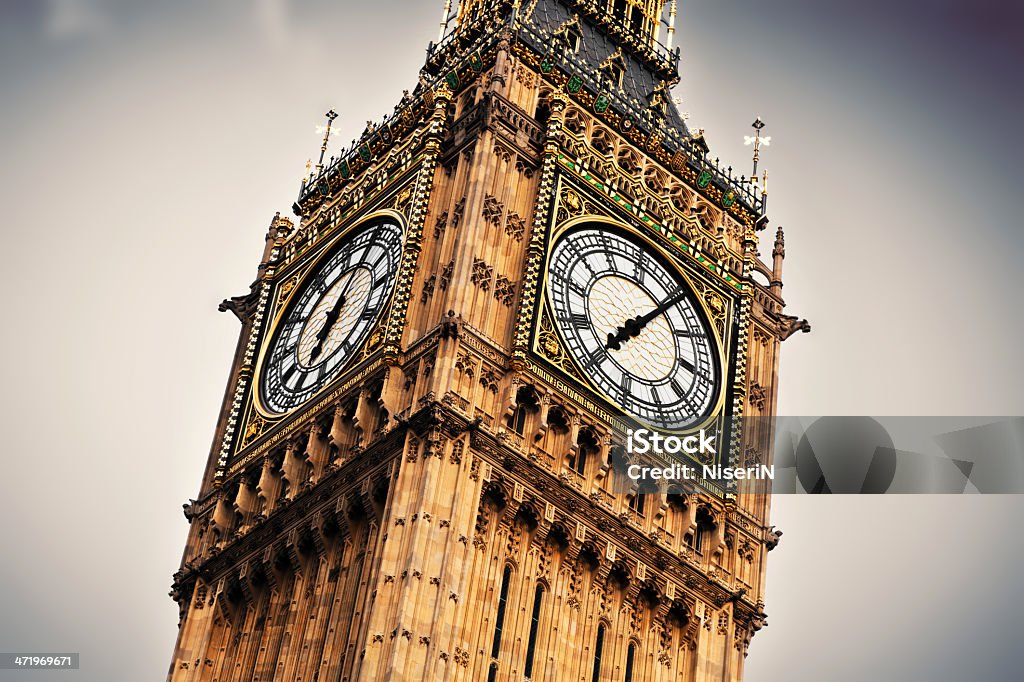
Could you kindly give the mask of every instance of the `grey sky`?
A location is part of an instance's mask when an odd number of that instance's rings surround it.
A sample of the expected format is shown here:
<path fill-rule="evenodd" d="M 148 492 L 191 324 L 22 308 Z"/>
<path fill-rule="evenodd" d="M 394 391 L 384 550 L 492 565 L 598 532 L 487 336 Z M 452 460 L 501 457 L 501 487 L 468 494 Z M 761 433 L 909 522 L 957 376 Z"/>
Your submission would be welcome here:
<path fill-rule="evenodd" d="M 179 506 L 196 493 L 237 333 L 237 321 L 214 310 L 222 298 L 245 291 L 255 272 L 267 223 L 275 210 L 288 212 L 306 161 L 320 144 L 314 128 L 329 107 L 339 110 L 343 142 L 388 111 L 415 79 L 427 41 L 435 37 L 441 0 L 365 2 L 279 0 L 157 3 L 123 0 L 19 0 L 0 4 L 0 191 L 4 205 L 6 334 L 2 337 L 5 436 L 0 494 L 5 560 L 0 563 L 0 651 L 81 650 L 83 671 L 30 679 L 158 680 L 171 659 L 177 612 L 166 593 L 187 531 Z M 1016 204 L 1022 10 L 998 1 L 844 2 L 683 2 L 679 13 L 684 77 L 676 92 L 719 156 L 745 172 L 751 151 L 741 141 L 758 113 L 774 140 L 761 159 L 770 174 L 771 218 L 787 230 L 786 296 L 792 313 L 810 318 L 815 330 L 785 343 L 780 411 L 785 414 L 1022 414 L 1018 272 L 1024 237 Z M 1018 520 L 1024 509 L 1022 498 L 779 498 L 773 520 L 786 534 L 769 562 L 768 627 L 753 639 L 748 680 L 1006 680 L 1014 676 L 1024 612 Z"/>

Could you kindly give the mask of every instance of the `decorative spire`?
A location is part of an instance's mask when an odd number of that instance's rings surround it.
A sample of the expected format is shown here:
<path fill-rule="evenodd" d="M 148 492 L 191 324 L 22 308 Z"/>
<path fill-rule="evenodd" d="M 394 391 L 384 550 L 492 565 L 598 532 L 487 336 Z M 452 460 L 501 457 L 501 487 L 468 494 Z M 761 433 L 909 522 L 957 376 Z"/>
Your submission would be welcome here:
<path fill-rule="evenodd" d="M 765 127 L 765 123 L 758 116 L 752 124 L 751 124 L 755 131 L 755 136 L 744 136 L 744 146 L 753 145 L 753 170 L 751 177 L 756 184 L 760 145 L 770 146 L 771 136 L 767 136 L 763 138 L 760 137 L 760 131 Z"/>
<path fill-rule="evenodd" d="M 772 254 L 774 257 L 785 257 L 785 243 L 784 232 L 782 226 L 778 226 Z"/>
<path fill-rule="evenodd" d="M 671 0 L 670 5 L 668 25 L 666 39 L 666 47 L 671 51 L 673 44 L 675 29 L 675 24 L 677 8 L 677 4 L 676 0 Z"/>
<path fill-rule="evenodd" d="M 325 115 L 328 123 L 323 127 L 324 135 L 319 158 L 316 168 L 317 176 L 323 169 L 323 162 L 331 133 L 331 125 L 338 115 L 332 108 Z"/>
<path fill-rule="evenodd" d="M 449 24 L 451 7 L 451 0 L 445 0 L 437 41 L 439 44 L 444 37 Z"/>
<path fill-rule="evenodd" d="M 781 296 L 782 284 L 782 275 L 783 263 L 785 256 L 785 240 L 782 226 L 778 226 L 772 254 L 773 259 L 772 266 L 772 275 L 770 283 L 770 290 L 777 296 Z"/>

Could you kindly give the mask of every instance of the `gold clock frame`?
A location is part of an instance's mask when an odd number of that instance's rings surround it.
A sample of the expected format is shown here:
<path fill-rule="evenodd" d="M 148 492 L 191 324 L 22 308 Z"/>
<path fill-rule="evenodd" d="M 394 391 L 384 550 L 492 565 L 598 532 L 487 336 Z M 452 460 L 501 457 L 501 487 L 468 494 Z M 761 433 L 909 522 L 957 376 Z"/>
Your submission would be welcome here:
<path fill-rule="evenodd" d="M 727 354 L 729 339 L 724 338 L 715 323 L 716 317 L 709 309 L 706 299 L 707 285 L 694 286 L 693 277 L 686 272 L 678 256 L 673 254 L 643 231 L 625 221 L 597 214 L 579 216 L 568 219 L 550 229 L 544 257 L 538 309 L 538 318 L 533 330 L 532 351 L 539 358 L 563 372 L 541 349 L 541 319 L 547 315 L 559 344 L 561 354 L 567 358 L 575 372 L 590 391 L 594 394 L 623 421 L 641 424 L 645 427 L 662 434 L 675 434 L 700 430 L 718 422 L 724 417 L 723 410 L 729 388 Z M 549 291 L 550 260 L 554 246 L 564 234 L 582 225 L 596 225 L 608 225 L 612 230 L 625 233 L 659 255 L 661 259 L 692 290 L 699 295 L 694 296 L 713 337 L 712 342 L 714 352 L 718 362 L 718 375 L 717 396 L 706 417 L 699 422 L 680 430 L 669 430 L 655 426 L 627 412 L 603 390 L 594 384 L 575 358 L 565 350 L 566 345 L 563 333 L 554 320 Z M 728 333 L 735 314 L 736 301 L 731 297 L 712 292 L 730 303 L 723 312 L 723 331 Z"/>
<path fill-rule="evenodd" d="M 319 253 L 311 255 L 290 271 L 281 273 L 275 278 L 274 291 L 297 275 L 298 279 L 285 296 L 277 298 L 272 321 L 263 337 L 258 358 L 254 367 L 251 403 L 257 415 L 266 420 L 280 421 L 313 404 L 333 386 L 360 363 L 368 359 L 365 354 L 361 355 L 357 352 L 364 350 L 372 334 L 359 346 L 353 349 L 353 356 L 340 367 L 336 376 L 303 403 L 285 412 L 273 412 L 265 406 L 263 400 L 262 371 L 269 347 L 276 338 L 279 326 L 297 291 L 302 291 L 327 257 L 346 238 L 361 227 L 375 220 L 386 218 L 393 219 L 402 232 L 403 252 L 408 248 L 409 227 L 407 217 L 390 207 L 355 216 L 349 225 L 341 230 L 318 249 Z M 386 300 L 373 324 L 386 338 L 392 319 L 390 312 L 398 286 L 399 272 Z"/>

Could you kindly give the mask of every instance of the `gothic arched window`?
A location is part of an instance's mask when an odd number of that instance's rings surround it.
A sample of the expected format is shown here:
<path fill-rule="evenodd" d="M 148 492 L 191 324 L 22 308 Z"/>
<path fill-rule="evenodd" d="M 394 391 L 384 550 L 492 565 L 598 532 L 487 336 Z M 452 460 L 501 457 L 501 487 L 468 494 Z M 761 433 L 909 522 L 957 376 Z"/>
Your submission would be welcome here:
<path fill-rule="evenodd" d="M 516 405 L 515 409 L 508 419 L 507 424 L 510 429 L 521 435 L 525 434 L 528 415 L 533 414 L 539 411 L 540 403 L 540 398 L 535 388 L 531 385 L 520 387 L 516 395 Z"/>
<path fill-rule="evenodd" d="M 497 672 L 497 659 L 500 652 L 503 626 L 506 612 L 510 579 L 511 577 L 511 566 L 506 566 L 503 573 L 501 585 L 499 593 L 498 608 L 495 623 L 495 629 L 492 644 L 491 654 L 492 662 L 489 669 L 488 676 L 489 682 L 494 682 Z"/>
<path fill-rule="evenodd" d="M 524 676 L 528 678 L 532 676 L 534 664 L 536 644 L 539 625 L 541 605 L 544 593 L 544 589 L 543 585 L 538 584 L 535 591 L 527 649 L 527 655 L 524 670 Z"/>
<path fill-rule="evenodd" d="M 578 447 L 578 451 L 572 464 L 572 468 L 581 475 L 585 475 L 588 461 L 596 457 L 600 451 L 599 438 L 592 428 L 587 427 L 580 430 L 577 440 Z"/>
<path fill-rule="evenodd" d="M 601 665 L 601 659 L 603 654 L 603 650 L 605 631 L 605 627 L 603 623 L 598 626 L 594 652 L 594 657 L 592 677 L 592 682 L 599 682 Z"/>
<path fill-rule="evenodd" d="M 624 682 L 633 682 L 633 673 L 635 661 L 636 645 L 631 641 L 627 649 L 627 656 L 625 665 Z"/>

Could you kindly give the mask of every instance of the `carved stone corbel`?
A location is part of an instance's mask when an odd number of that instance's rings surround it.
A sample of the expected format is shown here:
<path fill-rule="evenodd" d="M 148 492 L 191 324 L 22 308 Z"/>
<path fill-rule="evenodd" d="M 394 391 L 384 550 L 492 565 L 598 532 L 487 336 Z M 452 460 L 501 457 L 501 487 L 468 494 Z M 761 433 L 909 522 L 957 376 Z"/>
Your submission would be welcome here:
<path fill-rule="evenodd" d="M 228 503 L 226 492 L 222 492 L 218 496 L 214 511 L 211 517 L 210 521 L 214 534 L 217 539 L 217 545 L 221 547 L 227 539 L 235 524 L 236 515 L 231 504 Z"/>
<path fill-rule="evenodd" d="M 341 401 L 334 408 L 332 424 L 328 436 L 328 445 L 334 449 L 336 453 L 334 460 L 329 464 L 332 466 L 339 466 L 345 462 L 347 453 L 343 451 L 347 443 L 346 432 L 347 428 L 345 422 L 347 409 Z"/>
<path fill-rule="evenodd" d="M 311 470 L 308 480 L 314 484 L 322 477 L 326 469 L 328 454 L 328 446 L 325 436 L 325 428 L 315 419 L 310 425 L 307 440 L 306 451 Z"/>
<path fill-rule="evenodd" d="M 238 488 L 232 506 L 237 518 L 240 519 L 240 529 L 243 533 L 252 525 L 258 506 L 258 502 L 256 494 L 255 486 L 251 479 L 250 474 L 246 473 L 240 476 Z"/>
<path fill-rule="evenodd" d="M 221 578 L 217 583 L 215 593 L 215 602 L 219 610 L 222 617 L 230 624 L 233 619 L 233 612 L 228 595 L 226 578 Z"/>
<path fill-rule="evenodd" d="M 308 480 L 309 468 L 306 454 L 298 439 L 288 441 L 282 468 L 283 478 L 286 484 L 285 500 L 293 501 Z"/>
<path fill-rule="evenodd" d="M 323 512 L 319 510 L 313 513 L 310 523 L 311 525 L 309 536 L 313 544 L 318 557 L 324 557 L 327 549 L 324 532 L 325 518 Z"/>
<path fill-rule="evenodd" d="M 254 581 L 255 578 L 253 564 L 247 560 L 239 569 L 238 578 L 238 584 L 242 594 L 245 603 L 250 604 L 256 603 L 258 595 L 258 588 Z"/>
<path fill-rule="evenodd" d="M 271 591 L 277 591 L 279 584 L 279 573 L 276 564 L 276 558 L 280 550 L 275 546 L 270 546 L 265 549 L 260 560 L 263 577 Z"/>
<path fill-rule="evenodd" d="M 273 512 L 280 495 L 282 481 L 280 475 L 276 472 L 272 455 L 268 453 L 264 458 L 259 481 L 256 488 L 257 502 L 257 514 L 261 517 L 269 516 Z"/>
<path fill-rule="evenodd" d="M 285 543 L 286 555 L 291 569 L 297 577 L 302 575 L 303 563 L 300 550 L 301 536 L 298 528 L 289 531 Z"/>

